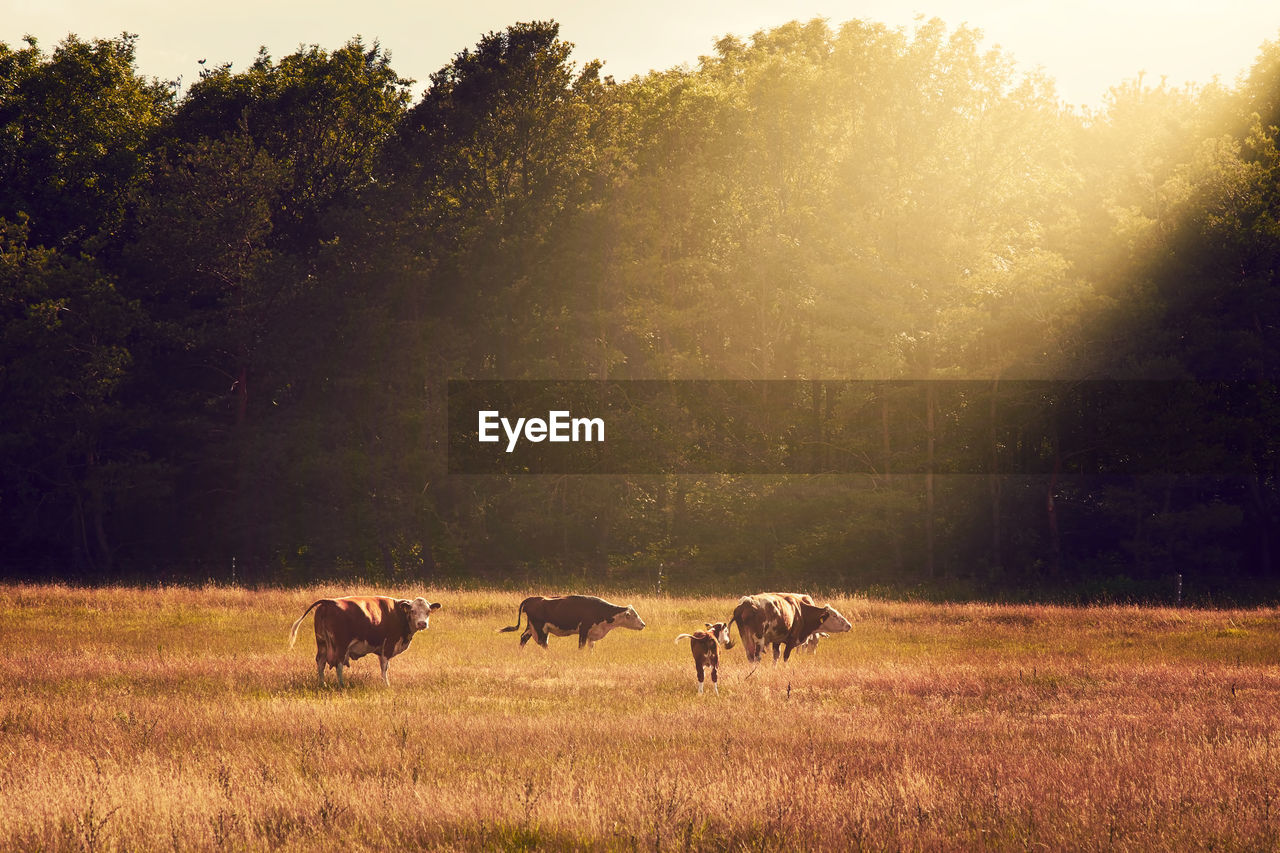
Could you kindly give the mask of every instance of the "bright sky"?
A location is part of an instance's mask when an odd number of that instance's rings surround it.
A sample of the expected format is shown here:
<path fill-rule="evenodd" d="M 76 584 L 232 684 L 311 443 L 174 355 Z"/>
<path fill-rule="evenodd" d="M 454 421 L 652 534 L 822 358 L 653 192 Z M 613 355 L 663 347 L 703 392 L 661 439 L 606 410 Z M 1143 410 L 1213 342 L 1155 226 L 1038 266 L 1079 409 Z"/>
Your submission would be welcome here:
<path fill-rule="evenodd" d="M 0 40 L 16 46 L 29 33 L 48 51 L 70 32 L 86 38 L 115 36 L 124 31 L 138 33 L 138 66 L 141 74 L 190 83 L 197 78 L 200 58 L 245 69 L 263 44 L 276 59 L 312 43 L 331 50 L 357 34 L 388 49 L 396 72 L 415 79 L 415 98 L 433 73 L 487 32 L 516 22 L 552 18 L 561 23 L 561 37 L 576 44 L 575 60 L 605 59 L 605 72 L 619 80 L 684 63 L 692 65 L 725 33 L 742 36 L 795 19 L 827 18 L 833 26 L 856 17 L 909 28 L 917 15 L 942 18 L 952 28 L 964 22 L 983 30 L 989 43 L 1008 49 L 1027 68 L 1042 67 L 1057 81 L 1059 94 L 1067 103 L 1097 106 L 1109 88 L 1144 71 L 1149 82 L 1166 75 L 1171 83 L 1206 82 L 1216 76 L 1229 84 L 1251 66 L 1263 41 L 1280 37 L 1280 2 L 1249 0 L 1140 0 L 822 0 L 767 2 L 760 0 L 659 0 L 621 5 L 561 0 L 442 3 L 431 0 L 227 0 L 184 4 L 173 0 L 0 0 Z"/>

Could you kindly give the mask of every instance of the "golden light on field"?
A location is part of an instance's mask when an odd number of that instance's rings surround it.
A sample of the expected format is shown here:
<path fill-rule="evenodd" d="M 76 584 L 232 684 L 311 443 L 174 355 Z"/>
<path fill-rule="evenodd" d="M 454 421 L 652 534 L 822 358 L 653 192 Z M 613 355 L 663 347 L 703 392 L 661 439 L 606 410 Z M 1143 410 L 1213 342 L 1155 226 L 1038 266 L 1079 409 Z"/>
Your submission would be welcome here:
<path fill-rule="evenodd" d="M 315 689 L 311 648 L 285 649 L 289 624 L 316 596 L 356 590 L 112 589 L 0 586 L 0 612 L 10 653 L 0 663 L 6 695 L 0 715 L 6 759 L 0 771 L 0 835 L 10 849 L 390 849 L 834 849 L 944 846 L 1169 849 L 1208 846 L 1253 850 L 1274 846 L 1278 755 L 1270 740 L 1280 704 L 1280 616 L 1274 610 L 1207 612 L 1149 609 L 913 605 L 852 598 L 832 602 L 854 618 L 854 629 L 785 666 L 749 668 L 738 650 L 722 653 L 721 697 L 696 695 L 687 647 L 672 645 L 674 635 L 729 613 L 731 598 L 630 597 L 649 625 L 641 632 L 617 632 L 583 655 L 571 639 L 552 638 L 550 650 L 518 649 L 517 635 L 502 633 L 522 595 L 481 591 L 430 590 L 444 607 L 392 666 L 392 688 L 382 686 L 375 661 L 356 662 L 349 690 Z"/>
<path fill-rule="evenodd" d="M 1280 42 L 1266 43 L 1249 79 L 1223 88 L 1280 26 L 1280 7 L 933 1 L 917 13 L 889 3 L 546 6 L 533 23 L 517 8 L 391 3 L 341 14 L 293 1 L 157 11 L 135 3 L 0 3 L 42 42 L 0 56 L 0 529 L 10 532 L 0 578 L 69 579 L 84 586 L 0 584 L 0 850 L 426 850 L 1279 849 L 1280 609 L 1183 609 L 1280 601 L 1279 339 Z M 699 695 L 685 633 L 728 618 L 740 594 L 762 588 L 805 590 L 849 616 L 853 627 L 779 666 L 723 650 L 717 692 Z M 378 593 L 443 604 L 383 678 L 371 656 L 317 682 L 308 605 L 320 597 Z M 511 626 L 523 597 L 569 586 L 635 606 L 647 627 L 612 632 L 586 653 L 571 636 L 522 647 Z M 596 407 L 616 389 L 627 413 L 607 427 L 615 459 L 571 439 L 581 467 L 539 467 L 513 451 L 561 444 L 556 425 L 605 437 L 605 413 L 570 412 L 563 388 Z M 891 603 L 853 590 L 902 599 L 1178 603 L 1175 607 Z M 492 384 L 524 385 L 537 405 L 499 413 Z M 507 457 L 510 469 L 468 469 L 466 447 Z M 480 386 L 473 412 L 454 391 Z M 176 64 L 150 65 L 154 43 Z"/>

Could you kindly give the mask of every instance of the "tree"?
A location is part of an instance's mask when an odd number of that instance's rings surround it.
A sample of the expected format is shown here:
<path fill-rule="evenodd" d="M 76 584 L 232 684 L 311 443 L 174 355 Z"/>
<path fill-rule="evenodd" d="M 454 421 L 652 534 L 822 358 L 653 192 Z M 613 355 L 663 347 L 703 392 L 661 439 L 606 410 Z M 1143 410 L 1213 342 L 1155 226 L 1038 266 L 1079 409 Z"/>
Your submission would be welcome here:
<path fill-rule="evenodd" d="M 30 238 L 35 245 L 94 250 L 93 239 L 110 241 L 126 221 L 130 196 L 146 179 L 147 160 L 155 135 L 172 110 L 173 86 L 140 78 L 134 71 L 136 36 L 125 34 L 117 38 L 83 41 L 70 35 L 47 58 L 30 37 L 25 49 L 15 50 L 0 42 L 0 215 L 14 222 L 20 213 L 27 217 Z"/>
<path fill-rule="evenodd" d="M 131 347 L 142 321 L 137 304 L 123 300 L 110 279 L 92 260 L 31 245 L 26 223 L 0 219 L 0 446 L 4 463 L 0 471 L 0 517 L 9 536 L 10 562 L 26 571 L 71 568 L 79 575 L 97 579 L 111 577 L 118 546 L 110 534 L 108 520 L 118 498 L 126 496 L 150 461 L 145 450 L 128 441 L 134 427 L 120 402 L 132 365 Z"/>
<path fill-rule="evenodd" d="M 205 140 L 218 140 L 243 135 L 280 166 L 279 198 L 273 213 L 273 246 L 300 254 L 313 252 L 320 241 L 332 239 L 341 209 L 356 203 L 360 193 L 370 186 L 382 149 L 408 108 L 411 81 L 400 77 L 391 67 L 389 54 L 377 43 L 367 47 L 358 36 L 331 53 L 314 45 L 274 62 L 264 49 L 246 71 L 234 74 L 228 63 L 201 73 L 201 78 L 191 86 L 175 114 L 170 133 L 177 151 Z"/>

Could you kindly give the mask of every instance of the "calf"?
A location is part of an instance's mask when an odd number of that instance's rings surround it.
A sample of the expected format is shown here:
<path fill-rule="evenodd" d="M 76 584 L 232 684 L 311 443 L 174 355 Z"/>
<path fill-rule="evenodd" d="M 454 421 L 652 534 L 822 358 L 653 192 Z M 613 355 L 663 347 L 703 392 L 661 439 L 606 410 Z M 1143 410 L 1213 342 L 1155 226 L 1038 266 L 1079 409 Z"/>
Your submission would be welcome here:
<path fill-rule="evenodd" d="M 411 601 L 381 596 L 354 596 L 334 599 L 320 599 L 310 605 L 292 626 L 289 639 L 290 649 L 295 644 L 299 626 L 308 613 L 315 609 L 314 624 L 317 648 L 316 657 L 318 683 L 323 686 L 326 665 L 336 669 L 339 686 L 345 686 L 343 670 L 351 661 L 372 653 L 378 656 L 383 682 L 389 686 L 388 669 L 390 659 L 407 648 L 416 632 L 428 628 L 430 615 L 442 606 L 438 603 L 431 603 L 420 597 Z"/>
<path fill-rule="evenodd" d="M 797 651 L 802 651 L 811 654 L 816 654 L 816 650 L 820 640 L 829 636 L 826 632 L 815 632 L 809 636 L 806 640 L 797 647 Z"/>
<path fill-rule="evenodd" d="M 532 636 L 543 649 L 548 648 L 548 635 L 565 636 L 578 635 L 580 649 L 587 646 L 593 650 L 595 642 L 603 638 L 612 628 L 621 627 L 640 630 L 646 626 L 633 607 L 616 605 L 594 596 L 568 595 L 556 597 L 534 596 L 526 599 L 519 605 L 516 625 L 497 629 L 501 632 L 519 631 L 521 616 L 527 617 L 526 627 L 520 639 L 521 649 Z"/>
<path fill-rule="evenodd" d="M 675 641 L 677 645 L 683 640 L 689 639 L 697 676 L 699 694 L 704 693 L 704 670 L 709 667 L 714 691 L 718 696 L 718 646 L 727 642 L 728 638 L 727 626 L 724 622 L 713 623 L 705 623 L 707 630 L 678 635 Z"/>

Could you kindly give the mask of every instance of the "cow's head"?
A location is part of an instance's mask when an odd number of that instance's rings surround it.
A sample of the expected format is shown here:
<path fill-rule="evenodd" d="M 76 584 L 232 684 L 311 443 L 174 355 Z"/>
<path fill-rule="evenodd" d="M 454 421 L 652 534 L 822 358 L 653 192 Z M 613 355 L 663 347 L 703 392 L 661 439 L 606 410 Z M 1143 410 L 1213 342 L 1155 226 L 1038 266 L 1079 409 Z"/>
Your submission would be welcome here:
<path fill-rule="evenodd" d="M 822 618 L 815 632 L 837 633 L 851 631 L 851 623 L 833 607 L 828 605 L 823 608 Z"/>
<path fill-rule="evenodd" d="M 424 630 L 428 628 L 431 613 L 441 608 L 441 603 L 432 603 L 421 597 L 411 600 L 403 599 L 397 601 L 397 608 L 404 612 L 412 631 Z"/>
<path fill-rule="evenodd" d="M 715 623 L 704 623 L 709 634 L 714 638 L 716 642 L 722 645 L 727 649 L 731 647 L 729 637 L 728 629 L 726 623 L 720 622 Z"/>
<path fill-rule="evenodd" d="M 623 627 L 638 630 L 644 629 L 645 625 L 644 621 L 638 615 L 633 606 L 628 606 L 626 609 L 612 617 L 607 621 L 616 627 Z"/>

